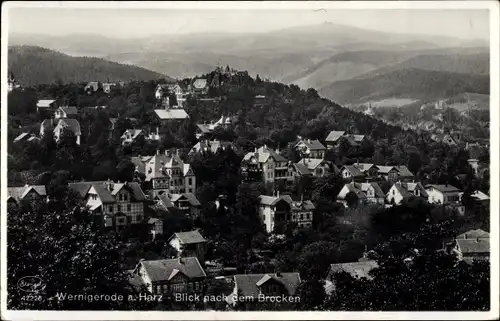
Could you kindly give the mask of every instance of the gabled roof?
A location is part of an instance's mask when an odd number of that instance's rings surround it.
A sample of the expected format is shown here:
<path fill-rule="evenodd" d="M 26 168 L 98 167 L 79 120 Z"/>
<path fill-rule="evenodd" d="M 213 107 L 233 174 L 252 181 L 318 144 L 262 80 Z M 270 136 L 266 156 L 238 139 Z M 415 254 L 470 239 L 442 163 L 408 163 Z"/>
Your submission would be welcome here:
<path fill-rule="evenodd" d="M 157 115 L 161 120 L 174 119 L 187 119 L 190 117 L 189 116 L 184 109 L 180 109 L 174 108 L 172 109 L 156 109 L 154 110 Z"/>
<path fill-rule="evenodd" d="M 260 291 L 259 287 L 271 280 L 272 280 L 283 285 L 289 295 L 294 295 L 301 281 L 299 273 L 295 272 L 289 273 L 280 273 L 279 276 L 275 273 L 257 274 L 242 274 L 234 275 L 235 286 L 236 286 L 243 296 L 249 296 L 256 297 L 259 295 Z"/>
<path fill-rule="evenodd" d="M 95 81 L 89 82 L 85 87 L 86 90 L 89 86 L 90 87 L 95 91 L 99 90 L 98 89 L 98 82 Z"/>
<path fill-rule="evenodd" d="M 273 157 L 276 162 L 287 162 L 287 159 L 266 146 L 262 146 L 255 152 L 251 152 L 246 154 L 244 157 L 243 161 L 248 161 L 253 157 L 255 157 L 256 161 L 260 163 L 266 163 L 269 157 Z"/>
<path fill-rule="evenodd" d="M 313 170 L 317 168 L 320 165 L 326 163 L 328 163 L 329 162 L 323 159 L 307 158 L 303 158 L 303 159 L 298 162 L 298 163 L 305 164 L 309 170 Z"/>
<path fill-rule="evenodd" d="M 451 185 L 441 185 L 431 184 L 426 186 L 426 189 L 433 188 L 443 193 L 450 192 L 459 192 L 461 191 L 457 188 Z"/>
<path fill-rule="evenodd" d="M 116 202 L 116 194 L 123 188 L 127 188 L 131 194 L 134 200 L 139 202 L 145 200 L 146 198 L 138 182 L 134 182 L 118 183 L 103 181 L 94 181 L 92 182 L 77 182 L 69 183 L 68 187 L 76 192 L 83 198 L 87 195 L 91 188 L 93 187 L 100 199 L 102 203 L 112 203 Z M 113 187 L 111 191 L 106 188 L 106 183 L 111 183 Z"/>
<path fill-rule="evenodd" d="M 314 204 L 309 200 L 301 201 L 294 201 L 291 197 L 290 195 L 282 195 L 280 198 L 286 201 L 291 206 L 292 210 L 314 210 L 315 208 Z"/>
<path fill-rule="evenodd" d="M 380 187 L 378 183 L 374 182 L 369 182 L 367 183 L 361 183 L 361 191 L 365 192 L 371 187 L 374 189 L 375 197 L 384 198 L 385 196 L 385 195 Z M 354 184 L 356 184 L 355 182 Z"/>
<path fill-rule="evenodd" d="M 456 239 L 456 241 L 459 247 L 460 252 L 462 252 L 462 254 L 474 254 L 489 253 L 490 251 L 490 239 L 488 238 L 479 238 L 475 239 Z"/>
<path fill-rule="evenodd" d="M 141 129 L 129 129 L 125 131 L 121 137 L 121 139 L 128 139 L 128 135 L 130 135 L 130 139 L 133 140 L 135 140 L 140 134 L 144 134 L 144 131 Z"/>
<path fill-rule="evenodd" d="M 345 169 L 350 172 L 350 174 L 354 177 L 364 177 L 364 175 L 362 171 L 357 167 L 353 165 L 345 165 L 341 168 L 344 169 Z"/>
<path fill-rule="evenodd" d="M 338 141 L 339 138 L 345 135 L 346 132 L 344 131 L 331 131 L 328 135 L 325 140 L 327 142 L 334 142 Z"/>
<path fill-rule="evenodd" d="M 378 168 L 378 173 L 383 174 L 387 174 L 394 169 L 398 170 L 395 168 L 397 167 L 391 166 L 385 166 L 379 165 L 377 166 Z"/>
<path fill-rule="evenodd" d="M 206 239 L 200 234 L 198 230 L 192 230 L 194 231 L 182 232 L 174 233 L 174 234 L 170 239 L 174 238 L 175 237 L 179 240 L 181 244 L 188 244 L 205 243 Z"/>
<path fill-rule="evenodd" d="M 372 260 L 363 261 L 346 263 L 332 264 L 330 265 L 329 274 L 330 275 L 337 273 L 345 272 L 349 274 L 354 278 L 365 278 L 370 279 L 374 278 L 370 276 L 369 273 L 372 269 L 377 268 L 378 266 L 377 262 Z"/>
<path fill-rule="evenodd" d="M 308 169 L 307 165 L 306 165 L 301 161 L 297 163 L 296 163 L 293 165 L 298 173 L 302 175 L 312 175 L 312 173 L 310 169 Z"/>
<path fill-rule="evenodd" d="M 221 148 L 225 149 L 229 147 L 235 150 L 235 146 L 232 142 L 215 140 L 210 141 L 204 140 L 199 142 L 190 150 L 189 154 L 209 151 L 215 154 L 219 149 L 220 148 Z"/>
<path fill-rule="evenodd" d="M 180 194 L 173 194 L 169 197 L 172 202 L 176 202 L 182 198 L 186 199 L 190 204 L 192 206 L 200 206 L 201 204 L 193 193 L 184 193 Z"/>
<path fill-rule="evenodd" d="M 8 187 L 8 197 L 10 197 L 17 201 L 21 200 L 22 199 L 28 195 L 31 191 L 35 191 L 38 195 L 42 196 L 46 196 L 47 195 L 46 191 L 46 187 L 43 185 L 26 185 L 22 187 Z"/>
<path fill-rule="evenodd" d="M 213 130 L 208 126 L 210 125 L 202 124 L 197 124 L 196 126 L 199 128 L 202 133 L 209 133 Z"/>
<path fill-rule="evenodd" d="M 191 171 L 190 164 L 185 164 L 180 157 L 176 154 L 171 155 L 159 154 L 151 157 L 146 163 L 145 176 L 146 174 L 146 181 L 150 181 L 152 179 L 157 178 L 170 177 L 170 174 L 166 171 L 169 169 L 179 169 L 182 176 L 186 176 Z M 148 170 L 151 169 L 151 172 Z"/>
<path fill-rule="evenodd" d="M 50 100 L 44 99 L 42 100 L 38 100 L 37 105 L 35 105 L 39 108 L 47 108 L 51 107 L 51 103 L 52 104 L 56 101 L 51 99 Z"/>
<path fill-rule="evenodd" d="M 13 141 L 13 142 L 17 142 L 23 139 L 30 134 L 26 132 L 24 133 L 22 133 L 16 137 Z"/>
<path fill-rule="evenodd" d="M 173 259 L 155 260 L 147 261 L 145 260 L 140 262 L 144 268 L 147 274 L 152 282 L 165 281 L 169 281 L 174 270 L 179 271 L 174 274 L 181 273 L 189 279 L 198 278 L 202 278 L 206 277 L 206 273 L 202 268 L 197 258 L 195 257 L 184 257 L 182 258 Z"/>
<path fill-rule="evenodd" d="M 54 131 L 64 128 L 67 128 L 73 132 L 76 136 L 80 136 L 81 134 L 80 125 L 78 121 L 74 119 L 60 119 L 57 125 L 54 129 Z"/>
<path fill-rule="evenodd" d="M 490 236 L 490 234 L 489 233 L 485 231 L 480 229 L 475 229 L 477 230 L 471 230 L 461 234 L 456 237 L 456 239 L 470 239 L 485 238 L 489 238 Z"/>
<path fill-rule="evenodd" d="M 63 111 L 64 112 L 68 115 L 77 115 L 78 113 L 78 109 L 75 107 L 59 107 L 58 109 Z"/>
<path fill-rule="evenodd" d="M 478 190 L 476 191 L 470 195 L 470 196 L 476 200 L 481 201 L 485 201 L 490 199 L 489 196 L 482 192 Z"/>
<path fill-rule="evenodd" d="M 303 144 L 310 150 L 323 150 L 327 148 L 318 140 L 313 140 L 305 139 L 300 141 L 294 146 L 296 147 L 300 144 L 302 143 Z"/>
<path fill-rule="evenodd" d="M 414 174 L 404 165 L 398 165 L 394 167 L 398 170 L 400 176 L 405 177 L 414 177 Z"/>

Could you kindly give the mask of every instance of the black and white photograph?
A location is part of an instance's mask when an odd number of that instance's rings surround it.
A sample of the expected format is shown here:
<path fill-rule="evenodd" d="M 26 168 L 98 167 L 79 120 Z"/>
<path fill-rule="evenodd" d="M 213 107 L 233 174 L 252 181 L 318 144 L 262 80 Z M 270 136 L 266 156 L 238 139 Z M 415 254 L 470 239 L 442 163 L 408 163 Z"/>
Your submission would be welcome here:
<path fill-rule="evenodd" d="M 337 312 L 369 313 L 362 318 L 419 318 L 419 312 L 434 312 L 427 319 L 495 319 L 499 317 L 498 270 L 499 122 L 498 17 L 499 5 L 497 1 L 333 2 L 90 2 L 10 1 L 2 4 L 2 167 L 1 209 L 2 319 L 61 320 L 231 319 L 296 320 L 335 318 Z"/>

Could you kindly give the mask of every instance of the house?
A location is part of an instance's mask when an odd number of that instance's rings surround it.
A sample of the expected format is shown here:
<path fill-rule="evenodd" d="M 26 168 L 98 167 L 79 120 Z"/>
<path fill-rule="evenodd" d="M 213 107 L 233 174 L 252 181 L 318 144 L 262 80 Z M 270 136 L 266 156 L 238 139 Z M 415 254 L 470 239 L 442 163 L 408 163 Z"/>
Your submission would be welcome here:
<path fill-rule="evenodd" d="M 226 299 L 227 303 L 232 306 L 234 306 L 239 302 L 248 306 L 254 305 L 259 302 L 264 302 L 267 296 L 271 302 L 299 302 L 300 298 L 295 296 L 301 280 L 299 273 L 295 272 L 284 273 L 280 272 L 274 273 L 248 274 L 238 274 L 233 276 L 234 280 L 234 287 L 232 292 Z M 270 298 L 271 297 L 278 297 L 283 300 L 284 297 L 286 301 L 278 301 Z"/>
<path fill-rule="evenodd" d="M 414 174 L 411 172 L 409 170 L 406 166 L 402 165 L 390 166 L 385 166 L 377 165 L 378 169 L 378 175 L 386 180 L 390 182 L 403 181 L 413 181 L 414 179 Z"/>
<path fill-rule="evenodd" d="M 465 262 L 470 264 L 475 260 L 489 260 L 490 254 L 490 241 L 489 237 L 487 238 L 463 239 L 456 239 L 454 248 L 457 252 L 459 258 Z"/>
<path fill-rule="evenodd" d="M 379 166 L 373 164 L 367 163 L 361 163 L 357 162 L 357 163 L 350 165 L 346 165 L 342 166 L 341 170 L 340 170 L 342 178 L 349 181 L 362 181 L 371 180 L 375 179 L 378 175 L 379 171 Z"/>
<path fill-rule="evenodd" d="M 130 157 L 131 162 L 135 165 L 135 172 L 140 173 L 145 175 L 146 168 L 146 164 L 151 158 L 151 156 L 138 156 L 136 157 Z"/>
<path fill-rule="evenodd" d="M 135 182 L 116 183 L 109 180 L 108 181 L 88 182 L 79 182 L 69 183 L 68 187 L 73 190 L 81 197 L 92 212 L 99 213 L 103 216 L 104 227 L 108 228 L 112 228 L 118 231 L 122 230 L 126 225 L 132 225 L 141 223 L 144 217 L 144 204 L 146 198 L 139 184 Z"/>
<path fill-rule="evenodd" d="M 367 182 L 363 183 L 351 182 L 352 183 L 345 184 L 337 196 L 337 200 L 345 205 L 349 205 L 347 203 L 346 196 L 350 193 L 354 193 L 357 197 L 358 204 L 359 203 L 379 204 L 381 205 L 385 204 L 385 196 L 382 190 L 378 184 L 374 182 Z"/>
<path fill-rule="evenodd" d="M 198 79 L 194 79 L 194 80 L 190 87 L 192 93 L 202 95 L 204 95 L 208 93 L 208 83 L 207 79 L 203 78 L 196 78 Z"/>
<path fill-rule="evenodd" d="M 151 240 L 153 240 L 155 239 L 157 235 L 163 235 L 163 222 L 161 219 L 152 217 L 148 219 L 147 224 L 149 225 L 150 229 L 149 228 L 149 233 L 151 236 Z"/>
<path fill-rule="evenodd" d="M 201 204 L 193 193 L 171 194 L 166 193 L 162 193 L 154 198 L 156 204 L 156 208 L 169 212 L 172 209 L 177 209 L 184 212 L 194 218 L 198 217 L 200 212 Z"/>
<path fill-rule="evenodd" d="M 75 107 L 59 107 L 55 112 L 54 116 L 56 119 L 67 118 L 72 118 L 77 116 L 78 114 L 78 109 Z"/>
<path fill-rule="evenodd" d="M 256 95 L 254 98 L 254 104 L 253 106 L 257 108 L 262 108 L 266 103 L 266 96 L 262 95 Z"/>
<path fill-rule="evenodd" d="M 97 91 L 99 91 L 98 90 L 100 86 L 99 82 L 95 81 L 91 81 L 93 82 L 89 82 L 84 88 L 84 90 L 87 94 L 91 94 Z"/>
<path fill-rule="evenodd" d="M 160 121 L 179 120 L 184 120 L 189 119 L 189 116 L 184 109 L 176 108 L 169 108 L 165 109 L 156 109 L 154 110 Z"/>
<path fill-rule="evenodd" d="M 140 137 L 146 138 L 145 133 L 143 130 L 139 129 L 129 129 L 124 132 L 124 134 L 120 137 L 121 139 L 122 145 L 126 145 L 131 144 L 137 140 Z"/>
<path fill-rule="evenodd" d="M 300 140 L 294 147 L 294 149 L 298 151 L 301 155 L 308 158 L 312 158 L 323 159 L 325 155 L 326 149 L 326 147 L 317 140 L 303 139 L 305 140 Z"/>
<path fill-rule="evenodd" d="M 38 101 L 36 105 L 37 109 L 37 112 L 47 111 L 48 110 L 52 110 L 56 108 L 57 107 L 57 103 L 56 100 L 50 99 L 43 99 Z"/>
<path fill-rule="evenodd" d="M 43 185 L 30 185 L 26 184 L 25 186 L 19 187 L 8 187 L 7 196 L 7 204 L 17 204 L 23 200 L 32 201 L 36 200 L 41 201 L 47 200 L 47 196 L 46 187 Z"/>
<path fill-rule="evenodd" d="M 472 201 L 472 208 L 473 212 L 477 214 L 482 213 L 487 213 L 490 209 L 490 200 L 489 196 L 482 192 L 478 190 L 477 189 L 474 193 L 470 194 L 470 197 Z M 460 200 L 462 200 L 463 192 L 459 193 Z"/>
<path fill-rule="evenodd" d="M 340 273 L 345 273 L 349 274 L 352 278 L 358 279 L 365 278 L 372 281 L 373 277 L 369 274 L 372 270 L 378 267 L 377 261 L 372 260 L 361 260 L 357 262 L 341 263 L 335 264 L 331 264 L 326 278 L 325 293 L 330 294 L 336 289 L 336 283 L 335 276 Z"/>
<path fill-rule="evenodd" d="M 28 142 L 34 141 L 38 141 L 41 139 L 32 133 L 24 132 L 17 136 L 13 141 L 13 143 L 17 143 L 25 141 Z"/>
<path fill-rule="evenodd" d="M 245 155 L 242 161 L 241 166 L 242 173 L 245 179 L 254 179 L 261 180 L 265 183 L 273 183 L 278 180 L 282 180 L 288 182 L 293 180 L 293 169 L 286 158 L 279 154 L 279 150 L 274 151 L 265 145 L 256 150 L 255 148 L 254 152 L 250 152 Z"/>
<path fill-rule="evenodd" d="M 113 87 L 116 87 L 116 84 L 114 83 L 103 83 L 102 86 L 103 92 L 106 93 L 110 93 Z"/>
<path fill-rule="evenodd" d="M 167 151 L 162 155 L 158 149 L 157 153 L 148 160 L 145 165 L 145 170 L 146 182 L 152 182 L 152 187 L 151 196 L 153 198 L 164 193 L 176 194 L 183 193 L 194 193 L 196 190 L 196 177 L 190 165 L 183 162 L 178 154 L 178 149 L 174 154 Z"/>
<path fill-rule="evenodd" d="M 432 134 L 431 137 L 434 141 L 449 145 L 450 146 L 455 146 L 459 143 L 458 142 L 452 135 L 448 134 L 436 133 L 438 134 Z"/>
<path fill-rule="evenodd" d="M 174 233 L 168 241 L 169 245 L 173 247 L 177 252 L 179 257 L 192 256 L 203 262 L 206 251 L 207 242 L 205 238 L 200 234 L 198 230 L 192 230 L 194 231 L 182 232 Z"/>
<path fill-rule="evenodd" d="M 222 115 L 217 121 L 208 123 L 206 122 L 202 124 L 197 124 L 196 138 L 199 139 L 206 138 L 210 138 L 211 134 L 214 130 L 220 126 L 224 128 L 231 125 L 235 120 L 235 117 Z"/>
<path fill-rule="evenodd" d="M 207 276 L 196 257 L 178 257 L 180 258 L 157 260 L 141 260 L 134 269 L 128 271 L 130 284 L 137 288 L 143 286 L 152 294 L 156 294 L 175 295 L 175 293 L 202 293 L 204 288 L 203 284 Z"/>
<path fill-rule="evenodd" d="M 58 120 L 52 119 L 46 119 L 41 123 L 40 132 L 40 136 L 43 137 L 44 135 L 49 133 L 53 134 L 56 142 L 59 142 L 63 130 L 68 130 L 72 132 L 75 136 L 77 145 L 78 144 L 79 146 L 81 137 L 81 132 L 80 125 L 78 121 L 74 119 L 68 119 L 62 118 Z"/>
<path fill-rule="evenodd" d="M 428 185 L 425 187 L 428 195 L 428 202 L 432 204 L 443 204 L 458 203 L 460 200 L 460 193 L 461 191 L 457 188 L 451 185 L 447 184 L 448 185 Z"/>
<path fill-rule="evenodd" d="M 12 92 L 13 90 L 21 87 L 20 85 L 15 78 L 12 72 L 9 72 L 8 81 L 7 80 L 8 85 L 7 90 L 8 88 L 8 92 Z"/>
<path fill-rule="evenodd" d="M 306 176 L 323 177 L 327 176 L 331 174 L 335 174 L 339 173 L 339 170 L 333 162 L 322 159 L 314 158 L 304 158 L 293 165 L 295 173 L 295 176 Z"/>
<path fill-rule="evenodd" d="M 455 237 L 455 239 L 469 239 L 486 238 L 490 238 L 490 234 L 489 233 L 485 231 L 480 229 L 475 229 L 477 230 L 471 230 L 461 234 Z"/>
<path fill-rule="evenodd" d="M 178 98 L 182 97 L 184 95 L 184 91 L 181 86 L 177 83 L 173 83 L 171 84 L 158 84 L 155 90 L 155 97 L 157 100 L 161 100 L 165 97 L 169 95 L 174 95 Z"/>
<path fill-rule="evenodd" d="M 194 145 L 193 147 L 189 152 L 188 154 L 191 155 L 199 153 L 203 154 L 205 153 L 209 153 L 209 152 L 214 154 L 218 152 L 220 150 L 225 150 L 229 149 L 236 150 L 236 147 L 232 142 L 215 140 L 203 140 Z"/>
<path fill-rule="evenodd" d="M 468 159 L 467 161 L 472 169 L 476 177 L 478 176 L 479 168 L 479 160 L 475 159 Z"/>
<path fill-rule="evenodd" d="M 394 183 L 386 195 L 387 201 L 392 204 L 400 204 L 405 198 L 414 197 L 421 197 L 427 199 L 428 195 L 423 185 L 419 182 L 415 183 L 414 182 L 410 183 L 398 182 Z"/>
<path fill-rule="evenodd" d="M 343 131 L 331 131 L 327 136 L 325 140 L 328 149 L 333 149 L 339 146 L 341 142 L 343 140 L 348 144 L 353 147 L 359 147 L 361 143 L 365 142 L 365 135 L 356 135 L 348 134 L 347 132 Z"/>
<path fill-rule="evenodd" d="M 312 226 L 314 206 L 311 201 L 293 201 L 289 195 L 284 195 L 280 197 L 278 192 L 278 196 L 269 196 L 263 195 L 259 196 L 259 213 L 268 233 L 283 234 L 289 224 L 295 223 L 300 228 L 307 228 Z"/>

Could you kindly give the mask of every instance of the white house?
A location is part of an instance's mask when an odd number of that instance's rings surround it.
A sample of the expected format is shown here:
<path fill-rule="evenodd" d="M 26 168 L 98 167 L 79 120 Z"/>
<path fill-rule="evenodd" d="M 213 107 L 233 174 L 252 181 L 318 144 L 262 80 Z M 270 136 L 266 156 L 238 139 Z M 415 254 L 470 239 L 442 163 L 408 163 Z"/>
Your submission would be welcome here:
<path fill-rule="evenodd" d="M 260 203 L 259 210 L 260 216 L 265 226 L 268 233 L 283 234 L 290 223 L 296 223 L 298 228 L 307 228 L 312 226 L 313 218 L 313 211 L 315 208 L 311 201 L 293 201 L 289 195 L 284 195 L 280 197 L 278 192 L 278 196 L 270 196 L 262 195 L 259 197 Z"/>
<path fill-rule="evenodd" d="M 386 195 L 387 201 L 392 204 L 400 204 L 404 199 L 412 196 L 421 197 L 428 199 L 428 195 L 423 185 L 419 182 L 415 183 L 408 183 L 398 182 L 394 183 Z"/>
<path fill-rule="evenodd" d="M 78 109 L 75 107 L 59 107 L 55 112 L 54 117 L 57 119 L 66 118 L 70 118 L 74 117 L 78 115 Z"/>
<path fill-rule="evenodd" d="M 294 149 L 298 151 L 303 157 L 323 159 L 325 155 L 326 149 L 326 147 L 318 140 L 303 139 L 298 142 L 294 147 Z"/>
<path fill-rule="evenodd" d="M 346 197 L 348 193 L 352 193 L 357 196 L 358 203 L 365 203 L 378 204 L 383 205 L 385 202 L 385 196 L 382 190 L 379 185 L 375 182 L 368 182 L 362 183 L 352 182 L 344 185 L 344 186 L 336 197 L 339 202 L 347 205 Z"/>

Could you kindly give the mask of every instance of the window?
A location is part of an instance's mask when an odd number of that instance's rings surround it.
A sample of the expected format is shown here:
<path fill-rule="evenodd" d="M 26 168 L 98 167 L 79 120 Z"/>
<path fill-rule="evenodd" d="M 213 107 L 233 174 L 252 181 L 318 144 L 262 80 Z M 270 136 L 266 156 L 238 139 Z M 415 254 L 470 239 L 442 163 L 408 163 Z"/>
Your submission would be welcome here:
<path fill-rule="evenodd" d="M 121 205 L 117 205 L 117 211 L 120 212 L 121 212 Z"/>
<path fill-rule="evenodd" d="M 141 222 L 142 220 L 142 215 L 137 215 L 136 218 L 137 222 Z"/>
<path fill-rule="evenodd" d="M 120 192 L 119 197 L 119 201 L 122 201 L 123 200 L 123 196 Z"/>
<path fill-rule="evenodd" d="M 394 196 L 395 194 L 395 190 L 393 188 L 392 193 Z"/>
<path fill-rule="evenodd" d="M 188 181 L 188 185 L 192 185 L 192 178 L 189 178 Z"/>
<path fill-rule="evenodd" d="M 123 199 L 124 201 L 128 201 L 128 194 L 123 194 Z"/>
<path fill-rule="evenodd" d="M 109 206 L 109 213 L 113 213 L 113 206 Z"/>
<path fill-rule="evenodd" d="M 162 291 L 162 287 L 163 286 L 159 285 L 157 287 L 157 293 L 161 293 Z"/>
<path fill-rule="evenodd" d="M 127 216 L 127 223 L 130 224 L 132 223 L 132 217 L 131 216 Z"/>
<path fill-rule="evenodd" d="M 127 204 L 127 211 L 130 212 L 131 210 L 131 204 Z"/>
<path fill-rule="evenodd" d="M 304 216 L 304 214 L 300 214 L 300 219 L 303 220 Z"/>
<path fill-rule="evenodd" d="M 192 188 L 189 188 L 188 191 L 190 193 L 192 193 Z"/>
<path fill-rule="evenodd" d="M 307 214 L 307 218 L 309 221 L 310 217 L 310 213 Z"/>

